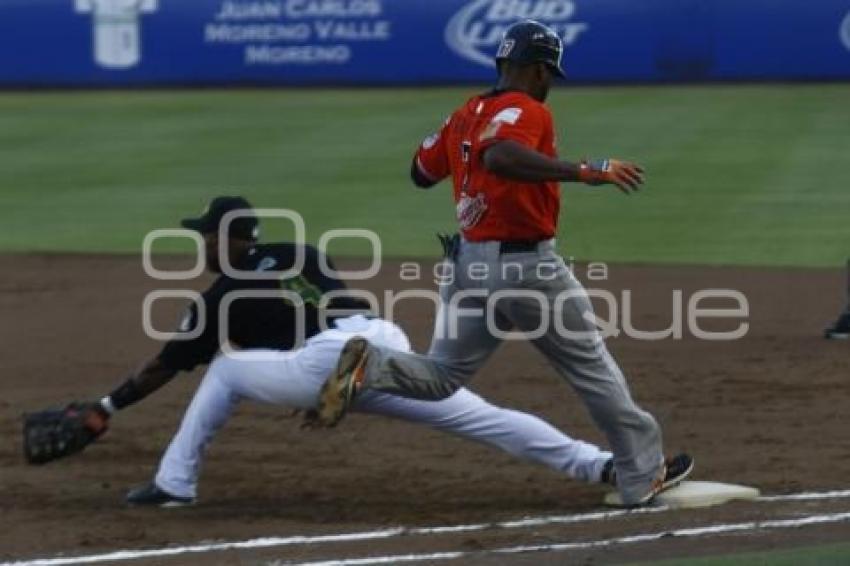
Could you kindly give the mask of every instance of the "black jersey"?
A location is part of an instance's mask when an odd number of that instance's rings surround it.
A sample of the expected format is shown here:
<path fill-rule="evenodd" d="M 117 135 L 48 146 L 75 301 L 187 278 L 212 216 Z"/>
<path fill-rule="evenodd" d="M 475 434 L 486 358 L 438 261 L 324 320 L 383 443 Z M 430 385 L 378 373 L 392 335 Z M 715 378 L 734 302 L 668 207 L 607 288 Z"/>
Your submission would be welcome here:
<path fill-rule="evenodd" d="M 321 309 L 324 293 L 345 290 L 345 283 L 321 271 L 320 264 L 320 252 L 310 245 L 284 244 L 255 245 L 232 266 L 242 272 L 281 272 L 295 265 L 297 249 L 303 250 L 305 260 L 303 268 L 297 276 L 284 279 L 236 279 L 223 274 L 202 294 L 206 320 L 202 330 L 196 338 L 188 340 L 173 339 L 166 344 L 159 356 L 163 364 L 175 370 L 192 370 L 196 365 L 209 363 L 221 347 L 220 305 L 234 299 L 227 310 L 227 341 L 237 349 L 264 348 L 288 350 L 300 345 L 299 341 L 306 339 L 321 331 L 323 317 L 325 328 L 332 325 L 332 319 L 328 315 L 328 309 L 365 312 L 370 309 L 366 302 L 352 297 L 335 297 Z M 179 326 L 178 332 L 186 335 L 198 329 L 198 304 L 192 303 Z M 281 291 L 277 296 L 262 298 L 235 298 L 234 292 L 252 290 Z M 329 259 L 325 258 L 327 266 L 334 267 Z M 301 301 L 295 301 L 292 293 L 297 294 Z"/>

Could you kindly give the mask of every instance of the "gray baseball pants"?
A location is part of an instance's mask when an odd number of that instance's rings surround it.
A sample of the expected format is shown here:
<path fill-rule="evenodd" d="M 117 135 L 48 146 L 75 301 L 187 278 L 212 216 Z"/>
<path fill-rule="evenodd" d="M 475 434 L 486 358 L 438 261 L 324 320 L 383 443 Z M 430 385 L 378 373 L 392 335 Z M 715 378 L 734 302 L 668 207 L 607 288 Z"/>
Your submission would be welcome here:
<path fill-rule="evenodd" d="M 635 503 L 647 494 L 663 463 L 661 430 L 654 418 L 634 402 L 622 372 L 608 351 L 594 322 L 592 305 L 586 292 L 555 250 L 554 240 L 540 242 L 534 251 L 501 254 L 499 242 L 468 242 L 462 240 L 455 260 L 444 262 L 444 275 L 453 268 L 453 276 L 440 288 L 441 300 L 431 346 L 427 356 L 400 352 L 370 345 L 365 384 L 367 388 L 417 399 L 436 400 L 448 397 L 468 382 L 506 336 L 502 332 L 511 329 L 523 333 L 569 383 L 582 399 L 597 426 L 605 433 L 613 453 L 619 491 L 625 503 Z"/>

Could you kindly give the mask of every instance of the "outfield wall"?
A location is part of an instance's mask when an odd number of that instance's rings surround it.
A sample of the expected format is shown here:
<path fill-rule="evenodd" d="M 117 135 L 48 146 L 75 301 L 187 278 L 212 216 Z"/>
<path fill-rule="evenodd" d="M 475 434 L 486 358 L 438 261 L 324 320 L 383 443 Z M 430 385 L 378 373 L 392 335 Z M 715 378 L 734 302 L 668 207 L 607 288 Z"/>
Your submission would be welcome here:
<path fill-rule="evenodd" d="M 573 82 L 850 79 L 850 0 L 272 0 L 1 0 L 0 5 L 0 86 L 111 86 L 189 84 L 409 84 L 487 82 L 492 78 L 491 56 L 507 23 L 530 16 L 551 24 L 568 45 L 564 63 Z"/>

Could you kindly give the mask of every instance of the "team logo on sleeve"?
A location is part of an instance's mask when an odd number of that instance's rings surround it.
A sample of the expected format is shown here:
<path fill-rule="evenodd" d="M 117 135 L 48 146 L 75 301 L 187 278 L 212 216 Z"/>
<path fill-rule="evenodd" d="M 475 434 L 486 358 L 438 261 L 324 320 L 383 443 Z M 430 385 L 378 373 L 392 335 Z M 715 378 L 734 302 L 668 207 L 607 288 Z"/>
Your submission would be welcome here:
<path fill-rule="evenodd" d="M 501 110 L 493 117 L 488 125 L 481 133 L 479 137 L 479 141 L 483 141 L 495 137 L 502 124 L 506 123 L 514 126 L 522 114 L 522 109 L 514 107 Z"/>
<path fill-rule="evenodd" d="M 522 109 L 515 107 L 511 107 L 502 110 L 493 117 L 491 121 L 493 123 L 507 123 L 512 125 L 516 124 L 522 113 Z"/>

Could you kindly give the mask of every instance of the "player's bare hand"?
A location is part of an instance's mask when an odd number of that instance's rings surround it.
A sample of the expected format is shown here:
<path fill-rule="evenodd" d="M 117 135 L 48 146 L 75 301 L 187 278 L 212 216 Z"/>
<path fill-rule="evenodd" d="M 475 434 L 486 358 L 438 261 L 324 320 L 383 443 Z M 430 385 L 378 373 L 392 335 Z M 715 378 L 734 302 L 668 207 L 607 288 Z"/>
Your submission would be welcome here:
<path fill-rule="evenodd" d="M 591 161 L 582 161 L 579 166 L 579 181 L 592 185 L 613 184 L 626 194 L 637 191 L 644 182 L 644 169 L 638 165 L 630 162 L 613 159 L 604 159 Z"/>
<path fill-rule="evenodd" d="M 639 190 L 644 181 L 644 172 L 642 168 L 634 163 L 616 160 L 611 159 L 609 167 L 610 167 L 609 175 L 611 179 L 610 182 L 616 185 L 622 191 L 627 194 L 631 192 Z"/>

